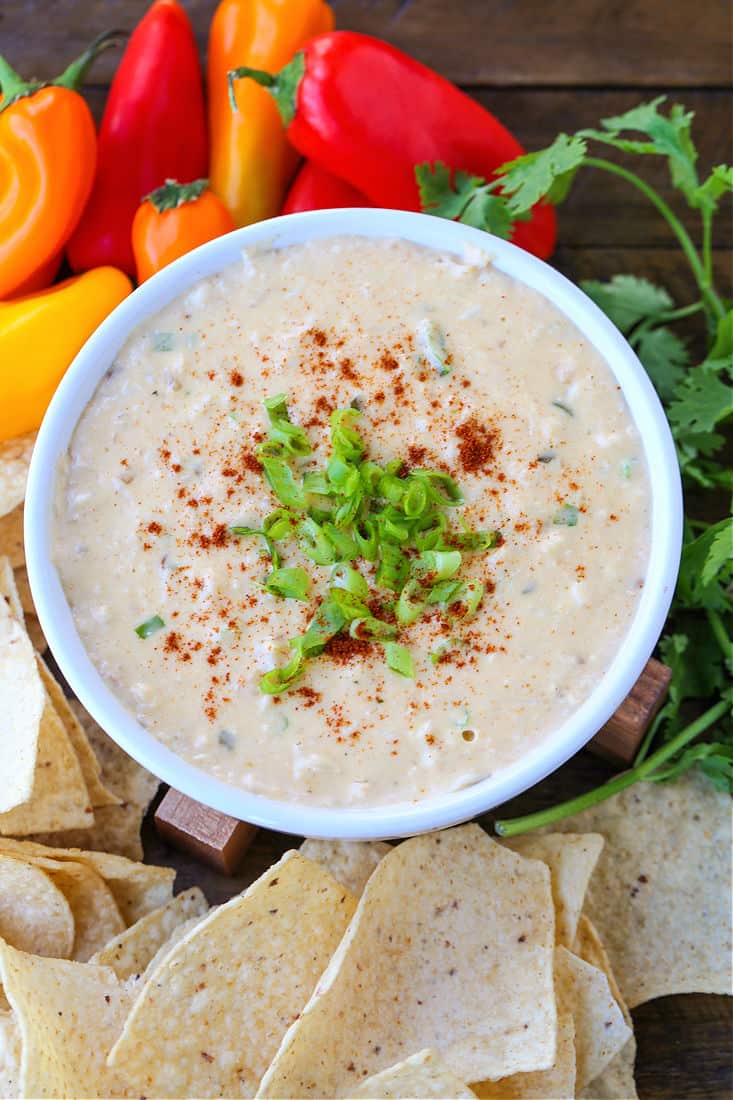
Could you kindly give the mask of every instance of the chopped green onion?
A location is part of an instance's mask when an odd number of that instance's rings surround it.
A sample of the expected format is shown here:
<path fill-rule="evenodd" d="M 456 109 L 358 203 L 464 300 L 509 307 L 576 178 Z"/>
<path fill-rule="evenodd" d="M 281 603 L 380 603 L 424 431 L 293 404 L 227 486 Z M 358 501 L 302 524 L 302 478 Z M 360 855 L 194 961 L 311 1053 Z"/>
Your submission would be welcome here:
<path fill-rule="evenodd" d="M 502 541 L 502 536 L 500 531 L 496 530 L 487 530 L 485 531 L 467 531 L 451 536 L 451 542 L 462 549 L 472 551 L 483 552 L 494 549 L 500 545 Z"/>
<path fill-rule="evenodd" d="M 361 557 L 368 561 L 372 562 L 376 561 L 378 554 L 378 536 L 374 521 L 368 518 L 354 524 L 352 533 L 360 552 Z"/>
<path fill-rule="evenodd" d="M 411 472 L 410 478 L 416 480 L 421 479 L 425 482 L 429 496 L 437 503 L 443 506 L 453 506 L 462 504 L 464 500 L 461 490 L 455 480 L 449 475 L 441 471 L 418 469 Z"/>
<path fill-rule="evenodd" d="M 146 639 L 153 634 L 164 628 L 165 624 L 161 617 L 157 614 L 138 625 L 135 629 L 135 633 L 142 639 Z"/>
<path fill-rule="evenodd" d="M 459 579 L 446 579 L 434 585 L 430 590 L 427 597 L 427 601 L 428 605 L 443 604 L 448 605 L 462 598 L 464 587 L 464 582 Z"/>
<path fill-rule="evenodd" d="M 629 480 L 632 475 L 632 471 L 634 460 L 632 459 L 627 459 L 622 461 L 620 469 L 621 475 L 625 480 Z"/>
<path fill-rule="evenodd" d="M 436 370 L 439 376 L 445 376 L 451 373 L 450 358 L 447 352 L 445 335 L 433 321 L 424 318 L 417 326 L 417 336 L 424 358 L 431 367 Z"/>
<path fill-rule="evenodd" d="M 303 488 L 305 492 L 318 495 L 329 496 L 334 492 L 326 474 L 322 471 L 308 471 L 303 478 Z"/>
<path fill-rule="evenodd" d="M 396 592 L 400 592 L 406 580 L 409 570 L 409 560 L 399 548 L 388 542 L 381 545 L 381 557 L 376 574 L 377 583 Z"/>
<path fill-rule="evenodd" d="M 279 568 L 281 560 L 278 552 L 272 540 L 264 530 L 243 526 L 232 526 L 228 528 L 230 534 L 242 537 L 247 536 L 259 536 L 263 538 L 266 545 L 266 550 L 270 557 L 274 568 Z"/>
<path fill-rule="evenodd" d="M 150 337 L 151 341 L 152 349 L 159 352 L 164 351 L 170 351 L 174 349 L 174 344 L 176 340 L 176 333 L 159 331 L 160 332 L 153 332 Z"/>
<path fill-rule="evenodd" d="M 261 691 L 266 694 L 277 694 L 288 689 L 300 678 L 304 669 L 304 655 L 301 647 L 297 646 L 294 655 L 286 665 L 278 668 L 274 668 L 261 677 L 259 686 Z"/>
<path fill-rule="evenodd" d="M 333 410 L 330 417 L 332 449 L 335 455 L 345 461 L 351 462 L 358 461 L 364 452 L 365 445 L 359 434 L 353 426 L 353 422 L 361 417 L 360 410 L 353 408 Z"/>
<path fill-rule="evenodd" d="M 570 527 L 575 527 L 578 523 L 579 515 L 579 511 L 577 507 L 568 503 L 564 503 L 561 509 L 557 512 L 553 518 L 553 525 L 562 525 Z"/>
<path fill-rule="evenodd" d="M 306 555 L 318 565 L 331 565 L 340 560 L 335 547 L 319 524 L 310 516 L 301 521 L 298 527 L 299 544 Z"/>
<path fill-rule="evenodd" d="M 337 560 L 344 561 L 348 561 L 358 557 L 358 547 L 355 541 L 345 532 L 341 530 L 333 523 L 327 521 L 322 524 L 322 529 L 330 543 L 333 545 L 337 555 Z"/>
<path fill-rule="evenodd" d="M 420 591 L 419 581 L 411 580 L 403 587 L 396 605 L 395 614 L 398 622 L 402 625 L 408 625 L 414 622 L 422 615 L 426 601 L 422 598 L 417 600 L 413 599 Z"/>
<path fill-rule="evenodd" d="M 285 459 L 267 452 L 267 444 L 261 444 L 257 449 L 257 456 L 262 464 L 264 473 L 275 495 L 284 506 L 302 509 L 306 506 L 306 501 L 302 486 L 298 485 L 290 467 Z"/>
<path fill-rule="evenodd" d="M 465 606 L 465 610 L 460 617 L 466 619 L 473 617 L 476 613 L 485 593 L 485 585 L 481 582 L 466 582 L 459 601 Z"/>
<path fill-rule="evenodd" d="M 414 678 L 414 666 L 412 657 L 408 649 L 396 642 L 388 641 L 384 645 L 386 663 L 389 668 L 401 675 L 407 678 Z"/>
<path fill-rule="evenodd" d="M 451 578 L 457 573 L 462 561 L 462 553 L 458 550 L 439 551 L 428 550 L 421 553 L 412 566 L 413 573 L 420 575 L 429 575 L 433 581 L 443 581 Z"/>
<path fill-rule="evenodd" d="M 296 455 L 307 455 L 311 453 L 311 445 L 303 428 L 290 422 L 287 402 L 289 398 L 284 394 L 280 394 L 273 397 L 265 399 L 264 403 L 270 422 L 270 438 L 273 442 L 281 444 L 287 452 Z"/>
<path fill-rule="evenodd" d="M 551 405 L 557 408 L 565 413 L 570 417 L 574 417 L 574 413 L 572 409 L 564 402 L 558 399 L 556 399 L 551 402 Z"/>
<path fill-rule="evenodd" d="M 396 637 L 397 633 L 397 629 L 396 625 L 387 623 L 382 620 L 370 616 L 368 617 L 353 619 L 349 627 L 350 636 L 356 639 L 363 639 L 366 637 L 381 640 L 390 639 Z"/>
<path fill-rule="evenodd" d="M 308 598 L 309 577 L 304 569 L 286 567 L 273 570 L 266 579 L 264 586 L 269 593 L 282 597 L 307 602 Z"/>
<path fill-rule="evenodd" d="M 331 578 L 334 586 L 346 589 L 354 596 L 365 602 L 369 597 L 369 587 L 365 579 L 358 570 L 343 563 L 337 563 L 331 571 Z"/>
<path fill-rule="evenodd" d="M 281 541 L 288 540 L 295 532 L 299 519 L 297 514 L 284 508 L 276 510 L 268 515 L 263 522 L 262 533 L 270 539 Z"/>

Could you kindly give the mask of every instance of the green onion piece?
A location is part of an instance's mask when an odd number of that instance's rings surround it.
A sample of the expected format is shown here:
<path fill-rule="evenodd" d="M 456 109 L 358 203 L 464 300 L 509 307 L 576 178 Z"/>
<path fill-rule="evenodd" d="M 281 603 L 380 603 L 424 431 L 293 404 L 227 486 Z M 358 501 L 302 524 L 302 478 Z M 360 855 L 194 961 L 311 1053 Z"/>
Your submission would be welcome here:
<path fill-rule="evenodd" d="M 346 496 L 351 496 L 357 493 L 361 487 L 361 480 L 359 470 L 356 466 L 351 465 L 338 455 L 332 455 L 327 464 L 327 475 L 329 484 L 339 492 Z"/>
<path fill-rule="evenodd" d="M 424 358 L 431 367 L 436 370 L 439 376 L 445 376 L 451 373 L 450 358 L 447 351 L 445 335 L 439 327 L 432 320 L 424 319 L 417 325 L 417 336 Z"/>
<path fill-rule="evenodd" d="M 352 620 L 349 629 L 350 636 L 357 639 L 371 638 L 378 640 L 383 640 L 395 638 L 397 634 L 397 625 L 387 623 L 382 620 L 370 616 Z"/>
<path fill-rule="evenodd" d="M 492 550 L 501 545 L 503 535 L 497 530 L 487 530 L 485 531 L 466 531 L 451 536 L 451 542 L 462 549 L 471 551 L 482 552 Z"/>
<path fill-rule="evenodd" d="M 352 535 L 359 549 L 360 555 L 366 560 L 371 562 L 376 561 L 378 554 L 378 540 L 377 531 L 373 520 L 368 518 L 354 524 Z"/>
<path fill-rule="evenodd" d="M 282 597 L 307 602 L 308 598 L 309 577 L 304 569 L 287 567 L 273 570 L 267 578 L 264 584 L 265 589 L 272 594 Z"/>
<path fill-rule="evenodd" d="M 396 592 L 400 592 L 405 582 L 409 569 L 409 560 L 398 547 L 389 543 L 382 543 L 381 548 L 381 558 L 376 573 L 377 583 Z"/>
<path fill-rule="evenodd" d="M 459 550 L 438 551 L 428 550 L 421 553 L 412 566 L 412 571 L 417 575 L 430 575 L 432 581 L 443 581 L 454 577 L 461 565 L 462 555 Z"/>
<path fill-rule="evenodd" d="M 447 605 L 461 599 L 464 588 L 464 582 L 459 579 L 446 579 L 434 585 L 430 590 L 427 597 L 427 601 L 428 605 L 443 604 Z"/>
<path fill-rule="evenodd" d="M 262 464 L 266 478 L 275 495 L 282 504 L 288 507 L 304 509 L 306 505 L 306 499 L 302 487 L 297 484 L 293 472 L 285 459 L 267 453 L 267 444 L 262 444 L 257 449 L 257 456 Z"/>
<path fill-rule="evenodd" d="M 556 399 L 551 402 L 551 405 L 557 408 L 565 413 L 570 417 L 574 417 L 574 413 L 571 407 L 564 402 L 558 399 Z"/>
<path fill-rule="evenodd" d="M 135 627 L 135 633 L 142 639 L 146 639 L 153 634 L 164 628 L 165 624 L 161 617 L 157 614 Z"/>
<path fill-rule="evenodd" d="M 328 591 L 327 601 L 337 608 L 344 621 L 344 625 L 358 618 L 369 617 L 369 609 L 360 598 L 344 588 L 333 587 Z"/>
<path fill-rule="evenodd" d="M 301 646 L 296 646 L 293 656 L 287 664 L 281 667 L 272 669 L 261 677 L 259 685 L 262 692 L 266 694 L 277 694 L 286 690 L 298 680 L 304 671 L 305 660 L 303 651 Z"/>
<path fill-rule="evenodd" d="M 553 518 L 553 525 L 564 525 L 570 527 L 575 527 L 578 523 L 579 515 L 579 511 L 577 507 L 568 503 L 564 503 L 561 509 L 557 512 Z"/>
<path fill-rule="evenodd" d="M 395 545 L 401 545 L 408 544 L 411 539 L 411 524 L 401 513 L 395 509 L 388 507 L 377 516 L 377 527 L 381 542 Z"/>
<path fill-rule="evenodd" d="M 307 517 L 300 522 L 298 528 L 299 544 L 306 555 L 318 565 L 331 565 L 336 563 L 339 558 L 335 547 L 318 523 L 312 517 Z"/>
<path fill-rule="evenodd" d="M 415 481 L 409 478 L 407 480 L 407 488 L 402 498 L 402 508 L 406 516 L 410 518 L 416 518 L 423 515 L 427 509 L 429 500 L 427 488 L 424 481 Z"/>
<path fill-rule="evenodd" d="M 485 593 L 485 585 L 481 582 L 466 582 L 459 601 L 464 605 L 465 609 L 460 617 L 466 619 L 473 617 L 476 613 L 480 605 Z"/>
<path fill-rule="evenodd" d="M 408 649 L 398 643 L 391 641 L 387 641 L 384 646 L 386 663 L 389 668 L 401 675 L 407 678 L 414 678 L 414 666 L 412 657 Z"/>
<path fill-rule="evenodd" d="M 173 350 L 177 334 L 172 332 L 153 332 L 150 337 L 151 341 L 152 349 L 159 352 Z"/>
<path fill-rule="evenodd" d="M 331 579 L 335 587 L 343 588 L 359 599 L 365 602 L 369 597 L 369 587 L 365 579 L 358 570 L 343 563 L 337 563 L 331 571 Z"/>
<path fill-rule="evenodd" d="M 318 495 L 329 496 L 332 494 L 333 490 L 324 471 L 308 471 L 303 478 L 303 488 L 305 492 Z"/>
<path fill-rule="evenodd" d="M 412 471 L 411 479 L 424 481 L 430 498 L 442 506 L 454 506 L 462 504 L 464 500 L 462 493 L 456 481 L 449 475 L 441 471 L 419 469 Z"/>
<path fill-rule="evenodd" d="M 333 592 L 330 592 L 328 597 L 322 601 L 309 625 L 305 634 L 298 640 L 304 655 L 308 657 L 318 655 L 323 649 L 326 643 L 342 629 L 350 621 L 339 604 L 333 597 Z M 359 617 L 354 613 L 353 618 Z"/>
<path fill-rule="evenodd" d="M 445 513 L 434 511 L 424 515 L 417 524 L 413 538 L 417 551 L 423 551 L 444 548 L 445 537 L 448 527 L 448 521 Z"/>
<path fill-rule="evenodd" d="M 242 537 L 255 535 L 263 538 L 265 542 L 267 551 L 271 559 L 272 564 L 275 569 L 279 568 L 281 561 L 280 556 L 273 542 L 266 532 L 262 530 L 245 526 L 232 526 L 228 528 L 230 534 Z"/>
<path fill-rule="evenodd" d="M 298 515 L 284 508 L 276 510 L 268 515 L 263 522 L 263 534 L 272 540 L 283 541 L 288 540 L 295 532 L 299 519 Z"/>
<path fill-rule="evenodd" d="M 425 607 L 425 599 L 413 599 L 420 591 L 419 581 L 411 580 L 403 587 L 396 605 L 395 614 L 398 622 L 402 625 L 408 625 L 416 621 L 421 615 Z"/>
<path fill-rule="evenodd" d="M 332 448 L 335 455 L 347 462 L 354 462 L 360 459 L 365 449 L 365 445 L 359 434 L 352 425 L 362 415 L 357 408 L 335 409 L 331 414 L 330 419 Z"/>
<path fill-rule="evenodd" d="M 368 460 L 362 463 L 359 469 L 359 473 L 364 491 L 368 496 L 377 496 L 379 484 L 384 474 L 384 470 L 377 464 Z"/>
<path fill-rule="evenodd" d="M 393 474 L 385 473 L 380 480 L 377 491 L 379 496 L 396 505 L 400 504 L 406 491 L 406 482 Z"/>
<path fill-rule="evenodd" d="M 622 462 L 620 468 L 621 475 L 625 480 L 629 480 L 632 475 L 633 459 L 627 459 Z"/>
<path fill-rule="evenodd" d="M 322 526 L 322 530 L 334 548 L 337 556 L 335 560 L 340 561 L 349 561 L 359 556 L 357 544 L 347 533 L 339 529 L 334 523 L 328 522 L 324 522 Z"/>
<path fill-rule="evenodd" d="M 307 455 L 311 453 L 311 445 L 303 428 L 290 422 L 288 407 L 288 395 L 280 394 L 273 397 L 265 399 L 264 403 L 270 422 L 270 440 L 281 444 L 288 453 L 296 455 Z"/>

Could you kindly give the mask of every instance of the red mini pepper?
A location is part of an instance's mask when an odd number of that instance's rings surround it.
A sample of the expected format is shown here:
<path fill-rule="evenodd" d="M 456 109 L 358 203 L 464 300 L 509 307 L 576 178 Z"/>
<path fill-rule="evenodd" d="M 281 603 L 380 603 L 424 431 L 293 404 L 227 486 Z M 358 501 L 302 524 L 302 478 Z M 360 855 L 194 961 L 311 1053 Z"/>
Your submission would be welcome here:
<path fill-rule="evenodd" d="M 366 196 L 344 180 L 311 161 L 305 161 L 299 171 L 288 193 L 281 212 L 285 214 L 297 212 L 337 208 L 368 207 L 373 205 Z"/>
<path fill-rule="evenodd" d="M 441 161 L 453 169 L 490 179 L 498 167 L 525 152 L 510 132 L 488 111 L 446 79 L 382 40 L 343 30 L 321 35 L 311 40 L 276 76 L 247 68 L 234 69 L 230 79 L 250 76 L 269 89 L 275 98 L 292 144 L 305 156 L 366 194 L 375 205 L 395 209 L 420 210 L 415 174 L 416 164 Z M 550 256 L 556 239 L 555 212 L 549 205 L 538 203 L 529 221 L 516 224 L 512 241 L 543 258 Z"/>
<path fill-rule="evenodd" d="M 207 175 L 207 140 L 202 77 L 193 30 L 185 11 L 176 0 L 156 0 L 133 32 L 110 89 L 99 135 L 97 172 L 92 194 L 79 226 L 68 244 L 67 255 L 75 272 L 109 263 L 134 276 L 135 264 L 131 240 L 132 221 L 143 197 L 170 178 L 189 180 Z"/>

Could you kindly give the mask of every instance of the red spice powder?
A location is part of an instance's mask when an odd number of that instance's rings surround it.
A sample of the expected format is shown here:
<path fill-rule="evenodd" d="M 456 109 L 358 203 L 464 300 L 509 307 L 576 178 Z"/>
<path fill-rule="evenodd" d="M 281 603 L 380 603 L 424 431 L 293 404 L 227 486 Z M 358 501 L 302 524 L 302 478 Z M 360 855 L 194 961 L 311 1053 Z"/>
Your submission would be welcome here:
<path fill-rule="evenodd" d="M 474 473 L 485 472 L 494 459 L 495 452 L 499 445 L 499 435 L 497 430 L 479 421 L 475 415 L 456 427 L 455 433 L 459 441 L 458 447 L 461 466 L 464 471 Z"/>

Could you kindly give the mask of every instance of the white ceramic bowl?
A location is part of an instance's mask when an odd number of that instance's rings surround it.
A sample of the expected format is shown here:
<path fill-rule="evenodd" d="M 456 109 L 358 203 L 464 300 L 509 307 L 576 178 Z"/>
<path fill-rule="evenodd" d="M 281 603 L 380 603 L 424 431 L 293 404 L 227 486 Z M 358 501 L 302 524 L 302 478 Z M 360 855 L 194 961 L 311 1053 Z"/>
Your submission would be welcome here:
<path fill-rule="evenodd" d="M 682 519 L 681 485 L 674 447 L 662 408 L 642 366 L 618 330 L 581 291 L 549 266 L 512 245 L 474 229 L 439 218 L 412 213 L 354 209 L 295 214 L 250 226 L 208 243 L 175 262 L 140 287 L 111 314 L 83 347 L 64 377 L 43 422 L 30 468 L 25 516 L 26 553 L 30 583 L 40 622 L 58 665 L 77 696 L 101 726 L 136 760 L 175 788 L 222 812 L 277 830 L 319 837 L 363 839 L 396 837 L 455 824 L 503 803 L 560 766 L 594 736 L 630 691 L 658 640 L 672 596 L 679 562 Z M 134 328 L 201 279 L 237 261 L 245 246 L 278 246 L 352 233 L 373 238 L 400 238 L 456 254 L 469 245 L 490 254 L 496 267 L 543 294 L 575 324 L 608 363 L 623 391 L 641 437 L 652 482 L 652 532 L 648 573 L 635 618 L 610 668 L 590 696 L 553 734 L 513 765 L 469 787 L 412 804 L 366 809 L 324 809 L 261 797 L 218 780 L 179 758 L 142 728 L 103 682 L 81 643 L 51 555 L 51 521 L 57 463 L 69 446 L 77 422 L 103 375 Z"/>

